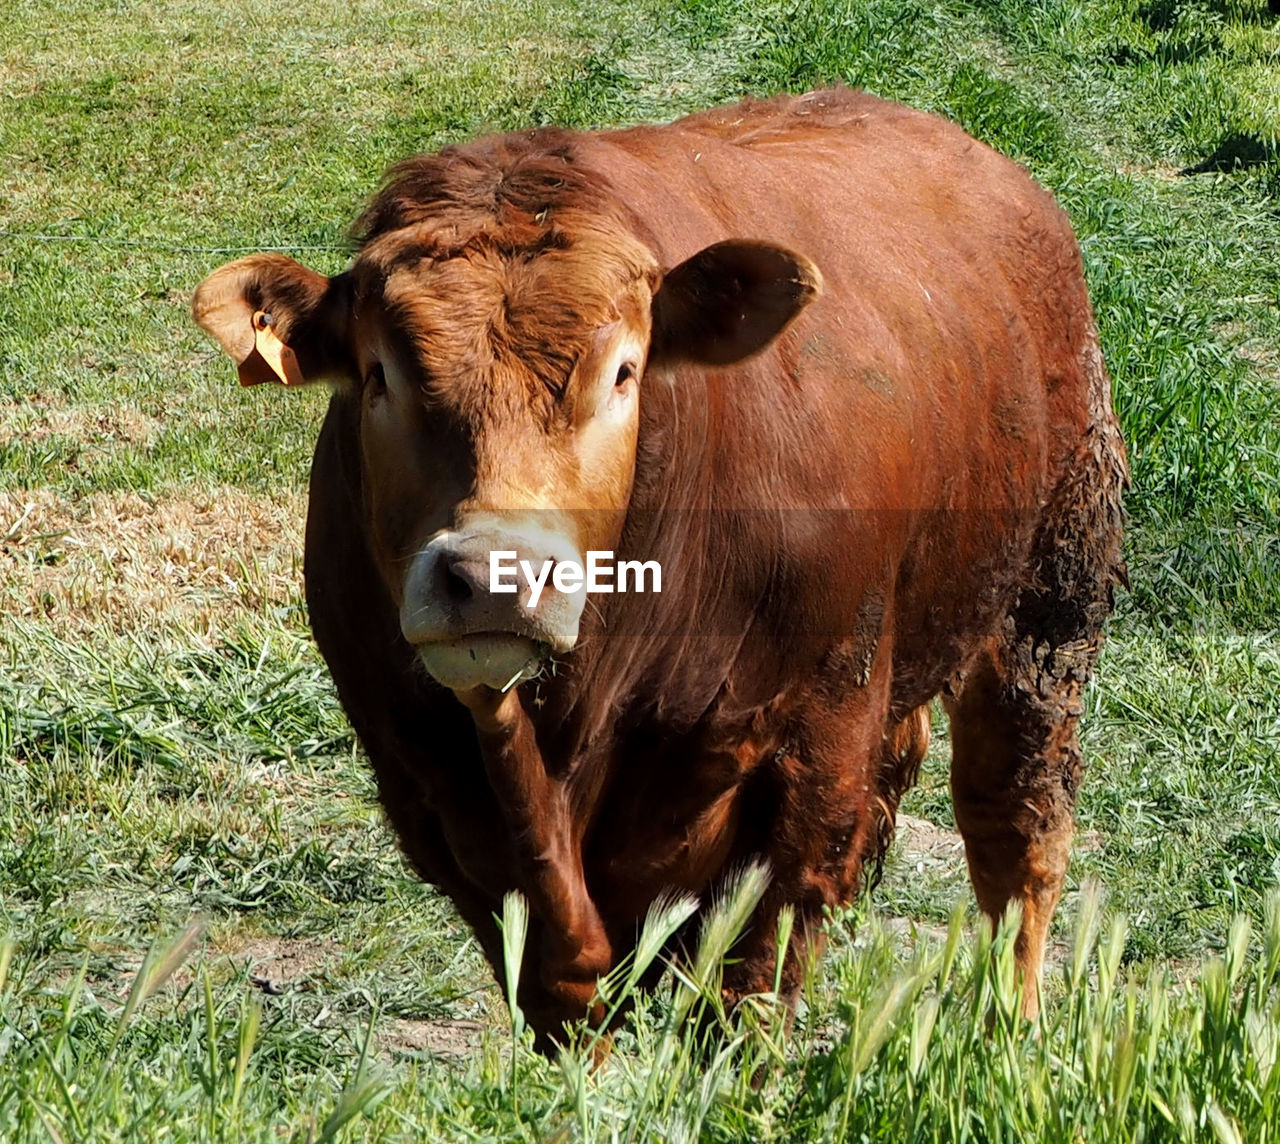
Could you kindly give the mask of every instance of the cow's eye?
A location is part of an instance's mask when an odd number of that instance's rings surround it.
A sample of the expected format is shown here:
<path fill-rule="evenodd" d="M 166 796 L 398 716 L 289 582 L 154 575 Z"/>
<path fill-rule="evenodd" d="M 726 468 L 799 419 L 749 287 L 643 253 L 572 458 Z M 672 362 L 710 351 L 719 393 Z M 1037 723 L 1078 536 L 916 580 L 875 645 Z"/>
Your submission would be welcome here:
<path fill-rule="evenodd" d="M 367 372 L 365 382 L 366 392 L 373 398 L 381 397 L 385 394 L 387 386 L 384 370 L 381 363 L 374 363 Z"/>
<path fill-rule="evenodd" d="M 624 363 L 619 368 L 615 380 L 615 387 L 621 387 L 625 385 L 636 376 L 636 369 L 633 363 Z"/>

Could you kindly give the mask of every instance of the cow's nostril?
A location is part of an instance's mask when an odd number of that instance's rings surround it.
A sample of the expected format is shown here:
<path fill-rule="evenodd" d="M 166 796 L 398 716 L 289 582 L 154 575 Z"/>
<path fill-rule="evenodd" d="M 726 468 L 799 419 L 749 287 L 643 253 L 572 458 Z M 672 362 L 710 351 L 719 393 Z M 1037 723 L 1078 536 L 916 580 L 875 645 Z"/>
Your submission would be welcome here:
<path fill-rule="evenodd" d="M 444 569 L 444 588 L 445 594 L 449 601 L 456 604 L 462 604 L 471 600 L 475 594 L 471 582 L 465 577 L 446 565 Z"/>

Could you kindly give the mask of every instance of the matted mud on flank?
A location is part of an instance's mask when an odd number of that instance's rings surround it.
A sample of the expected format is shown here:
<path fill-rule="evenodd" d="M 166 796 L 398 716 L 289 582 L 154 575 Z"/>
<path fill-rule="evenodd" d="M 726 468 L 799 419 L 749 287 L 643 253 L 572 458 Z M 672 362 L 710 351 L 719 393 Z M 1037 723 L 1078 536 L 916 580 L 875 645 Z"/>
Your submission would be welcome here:
<path fill-rule="evenodd" d="M 96 494 L 74 502 L 48 490 L 0 492 L 0 611 L 35 621 L 61 635 L 108 627 L 118 631 L 162 625 L 210 636 L 237 624 L 244 614 L 299 603 L 305 495 L 299 493 L 267 498 L 229 488 L 192 496 L 163 496 L 152 501 L 134 493 Z"/>

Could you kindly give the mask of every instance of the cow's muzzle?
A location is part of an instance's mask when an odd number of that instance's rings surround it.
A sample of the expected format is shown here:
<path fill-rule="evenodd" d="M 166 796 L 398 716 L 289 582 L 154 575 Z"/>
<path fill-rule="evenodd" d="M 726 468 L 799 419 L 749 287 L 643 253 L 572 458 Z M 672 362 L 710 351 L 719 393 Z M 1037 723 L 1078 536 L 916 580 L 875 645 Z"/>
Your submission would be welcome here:
<path fill-rule="evenodd" d="M 437 681 L 456 692 L 482 686 L 502 690 L 536 674 L 543 660 L 553 653 L 570 651 L 576 642 L 585 594 L 556 591 L 552 573 L 557 562 L 582 560 L 572 544 L 560 534 L 534 526 L 519 529 L 483 526 L 439 533 L 411 561 L 404 584 L 401 624 L 402 635 L 417 649 L 421 662 Z M 497 562 L 508 570 L 497 582 L 508 591 L 494 591 L 494 553 L 508 553 Z M 530 584 L 521 562 L 538 577 L 546 572 L 540 591 Z"/>

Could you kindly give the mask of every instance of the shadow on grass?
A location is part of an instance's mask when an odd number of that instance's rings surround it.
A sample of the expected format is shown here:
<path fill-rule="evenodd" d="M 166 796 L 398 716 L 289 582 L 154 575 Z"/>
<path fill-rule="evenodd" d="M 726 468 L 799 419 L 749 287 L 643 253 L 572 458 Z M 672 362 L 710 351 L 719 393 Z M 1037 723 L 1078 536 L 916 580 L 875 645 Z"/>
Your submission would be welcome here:
<path fill-rule="evenodd" d="M 1198 163 L 1185 167 L 1178 172 L 1181 177 L 1216 172 L 1229 172 L 1263 165 L 1274 162 L 1280 157 L 1275 139 L 1265 139 L 1254 133 L 1235 132 L 1226 136 L 1212 153 Z M 1280 0 L 1274 0 L 1275 4 L 1280 5 Z"/>

